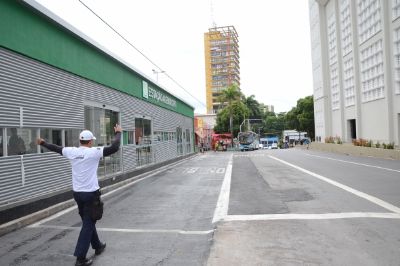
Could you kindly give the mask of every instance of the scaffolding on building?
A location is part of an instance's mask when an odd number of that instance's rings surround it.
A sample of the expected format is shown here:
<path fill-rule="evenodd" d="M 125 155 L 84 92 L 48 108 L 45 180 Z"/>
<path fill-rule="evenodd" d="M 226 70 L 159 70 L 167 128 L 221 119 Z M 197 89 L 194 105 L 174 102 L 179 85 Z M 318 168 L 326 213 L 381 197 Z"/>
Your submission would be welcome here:
<path fill-rule="evenodd" d="M 235 26 L 226 26 L 222 27 L 216 27 L 210 28 L 208 32 L 205 35 L 205 47 L 206 69 L 206 87 L 207 109 L 207 113 L 216 113 L 218 109 L 224 106 L 218 99 L 221 94 L 221 91 L 233 84 L 236 84 L 240 88 L 240 78 L 239 55 L 238 35 L 234 27 Z"/>

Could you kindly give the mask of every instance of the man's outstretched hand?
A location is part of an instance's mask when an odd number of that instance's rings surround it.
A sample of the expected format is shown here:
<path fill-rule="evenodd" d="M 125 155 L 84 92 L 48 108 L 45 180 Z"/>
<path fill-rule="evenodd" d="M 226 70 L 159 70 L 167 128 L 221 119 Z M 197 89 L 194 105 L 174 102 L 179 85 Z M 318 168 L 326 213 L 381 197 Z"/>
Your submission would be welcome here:
<path fill-rule="evenodd" d="M 114 128 L 115 133 L 120 132 L 122 132 L 122 127 L 120 125 L 116 124 Z"/>

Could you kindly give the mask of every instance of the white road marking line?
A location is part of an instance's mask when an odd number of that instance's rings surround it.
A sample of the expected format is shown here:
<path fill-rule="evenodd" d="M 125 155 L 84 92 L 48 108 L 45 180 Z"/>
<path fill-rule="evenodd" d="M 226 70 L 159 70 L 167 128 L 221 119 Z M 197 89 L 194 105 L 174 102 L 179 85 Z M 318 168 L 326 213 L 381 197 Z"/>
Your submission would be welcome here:
<path fill-rule="evenodd" d="M 230 155 L 229 161 L 226 170 L 224 178 L 218 200 L 216 208 L 214 214 L 212 222 L 213 223 L 217 222 L 221 220 L 227 215 L 228 211 L 229 204 L 230 190 L 231 179 L 232 169 L 232 161 L 233 155 Z"/>
<path fill-rule="evenodd" d="M 399 170 L 388 168 L 377 166 L 371 165 L 360 163 L 348 161 L 323 156 L 314 155 L 306 153 L 306 155 L 326 159 L 337 161 L 338 161 L 351 164 L 363 166 L 374 168 L 385 170 L 389 171 L 398 172 L 400 173 L 400 170 Z"/>
<path fill-rule="evenodd" d="M 96 227 L 97 231 L 108 232 L 112 232 L 133 233 L 161 233 L 174 234 L 195 235 L 206 235 L 214 232 L 214 230 L 196 231 L 190 231 L 175 229 L 133 229 L 111 228 L 103 228 L 99 227 L 101 228 L 97 228 Z M 58 226 L 52 225 L 38 225 L 34 227 L 35 228 L 47 228 L 51 229 L 68 230 L 77 230 L 75 231 L 81 230 L 81 227 Z M 29 227 L 34 228 L 31 226 Z"/>
<path fill-rule="evenodd" d="M 223 218 L 224 221 L 257 221 L 280 220 L 315 220 L 338 219 L 361 218 L 373 218 L 396 219 L 400 219 L 400 214 L 396 213 L 372 213 L 352 212 L 350 213 L 334 213 L 312 214 L 271 214 L 249 215 L 229 215 Z"/>
<path fill-rule="evenodd" d="M 176 163 L 177 164 L 169 165 L 165 166 L 158 169 L 157 171 L 144 173 L 137 176 L 139 179 L 136 180 L 128 183 L 122 186 L 108 192 L 102 195 L 102 199 L 103 198 L 107 197 L 121 190 L 131 186 L 137 183 L 155 175 L 163 171 L 164 171 L 170 167 L 174 167 L 177 165 L 181 164 L 186 161 L 192 159 L 190 158 L 189 158 Z M 59 217 L 77 208 L 77 206 L 73 206 L 48 217 L 28 226 L 29 227 L 37 227 L 42 224 Z M 145 176 L 141 178 L 140 177 L 140 176 Z M 118 182 L 117 184 L 114 185 L 118 185 Z M 50 209 L 51 207 L 47 208 Z"/>
<path fill-rule="evenodd" d="M 344 190 L 354 194 L 386 209 L 395 213 L 400 213 L 400 208 L 397 207 L 380 199 L 365 193 L 357 190 L 325 177 L 292 164 L 283 160 L 277 158 L 273 156 L 269 155 L 269 157 L 289 166 L 290 166 L 301 171 L 317 178 Z"/>

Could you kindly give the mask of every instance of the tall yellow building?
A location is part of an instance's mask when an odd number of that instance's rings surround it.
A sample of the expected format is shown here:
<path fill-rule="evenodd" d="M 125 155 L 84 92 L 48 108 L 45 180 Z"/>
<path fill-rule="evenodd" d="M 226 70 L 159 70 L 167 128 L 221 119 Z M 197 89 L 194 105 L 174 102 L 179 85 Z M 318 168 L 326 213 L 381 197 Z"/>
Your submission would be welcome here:
<path fill-rule="evenodd" d="M 221 107 L 221 103 L 218 101 L 218 97 L 224 89 L 233 84 L 237 84 L 240 90 L 240 78 L 239 55 L 238 35 L 234 27 L 235 26 L 226 26 L 222 27 L 218 27 L 210 28 L 208 32 L 204 33 L 205 60 L 206 82 L 206 97 L 207 113 L 210 114 L 216 113 Z"/>

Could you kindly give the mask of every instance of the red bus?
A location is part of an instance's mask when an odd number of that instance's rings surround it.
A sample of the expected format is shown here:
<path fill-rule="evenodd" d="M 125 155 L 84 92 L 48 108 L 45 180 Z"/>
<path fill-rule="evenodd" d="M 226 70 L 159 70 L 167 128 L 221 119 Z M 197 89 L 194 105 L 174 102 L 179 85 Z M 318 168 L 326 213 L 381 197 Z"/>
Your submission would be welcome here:
<path fill-rule="evenodd" d="M 228 146 L 231 146 L 232 142 L 232 135 L 229 133 L 225 133 L 221 134 L 212 134 L 212 148 L 214 151 L 218 150 L 222 151 L 226 151 Z"/>

